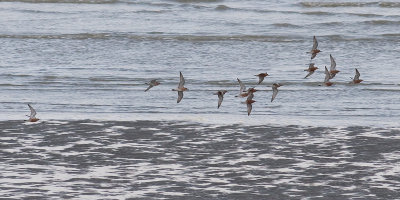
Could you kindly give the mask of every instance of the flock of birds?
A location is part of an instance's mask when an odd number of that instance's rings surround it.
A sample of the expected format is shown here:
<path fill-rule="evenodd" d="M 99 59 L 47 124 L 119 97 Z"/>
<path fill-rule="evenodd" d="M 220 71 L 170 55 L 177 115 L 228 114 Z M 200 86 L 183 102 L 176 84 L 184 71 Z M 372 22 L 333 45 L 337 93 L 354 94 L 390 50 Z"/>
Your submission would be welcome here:
<path fill-rule="evenodd" d="M 246 90 L 246 86 L 243 84 L 239 78 L 236 78 L 240 86 L 239 94 L 234 97 L 247 97 L 246 101 L 243 103 L 247 104 L 247 112 L 249 116 L 252 109 L 252 104 L 257 101 L 253 100 L 254 94 L 257 90 L 253 87 Z M 308 69 L 304 69 L 309 73 L 303 78 L 307 78 L 310 76 L 318 69 L 312 61 L 316 56 L 317 54 L 321 52 L 318 48 L 318 41 L 314 35 L 312 49 L 307 53 L 311 54 L 311 58 L 310 63 Z M 340 71 L 336 69 L 336 63 L 331 54 L 330 57 L 331 65 L 329 71 L 325 65 L 325 73 L 324 86 L 331 86 L 333 83 L 329 81 L 334 78 Z M 171 90 L 178 92 L 177 104 L 183 99 L 183 92 L 188 90 L 188 88 L 184 87 L 185 79 L 180 71 L 180 81 L 177 88 Z M 26 116 L 29 116 L 28 122 L 36 122 L 39 120 L 36 116 L 36 112 L 34 108 L 29 104 L 28 105 L 32 114 Z M 220 90 L 213 94 L 218 95 L 218 108 L 220 108 L 225 94 L 228 90 Z M 355 75 L 350 83 L 355 84 L 361 83 L 363 81 L 360 77 L 359 69 L 355 69 Z M 277 83 L 272 83 L 272 89 L 273 93 L 271 99 L 272 103 L 278 93 L 278 88 L 283 85 Z M 154 79 L 147 83 L 148 87 L 143 91 L 148 92 L 151 88 L 161 84 L 156 80 L 158 79 Z M 268 73 L 261 73 L 257 75 L 259 79 L 258 84 L 261 84 L 265 77 L 269 75 Z"/>

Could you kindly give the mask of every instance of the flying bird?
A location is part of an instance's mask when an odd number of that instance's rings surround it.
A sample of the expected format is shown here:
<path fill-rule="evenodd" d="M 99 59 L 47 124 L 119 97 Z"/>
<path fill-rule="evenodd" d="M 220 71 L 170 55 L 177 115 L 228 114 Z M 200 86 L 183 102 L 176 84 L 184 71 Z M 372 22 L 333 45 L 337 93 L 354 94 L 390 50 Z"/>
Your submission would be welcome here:
<path fill-rule="evenodd" d="M 252 103 L 256 102 L 257 101 L 253 100 L 254 95 L 253 92 L 250 92 L 248 96 L 246 101 L 247 107 L 248 116 L 249 116 L 252 110 Z"/>
<path fill-rule="evenodd" d="M 330 72 L 331 79 L 335 77 L 336 74 L 340 72 L 339 70 L 336 70 L 336 63 L 334 59 L 330 53 L 330 58 L 331 64 L 329 74 Z"/>
<path fill-rule="evenodd" d="M 158 79 L 154 79 L 152 80 L 148 83 L 144 83 L 148 85 L 149 85 L 147 89 L 144 91 L 146 92 L 153 87 L 158 85 L 161 83 L 156 80 Z"/>
<path fill-rule="evenodd" d="M 184 87 L 185 81 L 183 76 L 181 72 L 180 73 L 180 81 L 178 85 L 177 89 L 172 89 L 172 91 L 178 91 L 178 96 L 177 103 L 178 103 L 182 100 L 183 96 L 183 91 L 187 91 L 189 89 Z"/>
<path fill-rule="evenodd" d="M 327 86 L 331 86 L 333 83 L 329 81 L 331 79 L 331 75 L 326 66 L 325 67 L 325 75 L 324 84 Z"/>
<path fill-rule="evenodd" d="M 272 95 L 271 102 L 274 100 L 278 93 L 278 87 L 282 86 L 282 85 L 278 83 L 274 83 L 272 86 L 273 94 Z"/>
<path fill-rule="evenodd" d="M 250 88 L 246 90 L 246 86 L 241 82 L 243 81 L 239 81 L 241 80 L 237 78 L 238 82 L 240 86 L 239 95 L 235 96 L 236 97 L 246 97 L 248 96 L 250 92 L 254 92 L 259 91 L 253 88 Z"/>
<path fill-rule="evenodd" d="M 36 116 L 36 112 L 34 108 L 29 104 L 28 105 L 29 109 L 30 107 L 30 113 L 31 111 L 30 115 L 25 115 L 29 117 L 28 121 L 31 122 L 37 122 L 39 119 L 34 116 Z"/>
<path fill-rule="evenodd" d="M 265 77 L 269 75 L 268 73 L 261 73 L 257 75 L 254 75 L 259 77 L 259 81 L 258 84 L 259 84 L 263 81 Z"/>
<path fill-rule="evenodd" d="M 319 52 L 321 52 L 318 48 L 317 50 L 318 46 L 318 43 L 316 38 L 314 35 L 313 40 L 313 44 L 312 48 L 310 52 L 306 52 L 311 54 L 311 59 L 314 59 Z"/>
<path fill-rule="evenodd" d="M 218 95 L 218 100 L 219 98 L 218 103 L 218 109 L 221 105 L 223 100 L 224 94 L 228 91 L 226 90 L 220 90 L 215 93 L 213 94 Z"/>
<path fill-rule="evenodd" d="M 319 68 L 314 66 L 316 64 L 314 63 L 310 63 L 308 69 L 303 70 L 308 72 L 308 74 L 303 78 L 306 78 L 312 75 L 315 71 L 316 70 Z"/>
<path fill-rule="evenodd" d="M 359 80 L 360 74 L 357 68 L 355 69 L 356 73 L 352 81 L 352 83 L 357 84 L 362 82 L 364 80 L 360 79 Z"/>

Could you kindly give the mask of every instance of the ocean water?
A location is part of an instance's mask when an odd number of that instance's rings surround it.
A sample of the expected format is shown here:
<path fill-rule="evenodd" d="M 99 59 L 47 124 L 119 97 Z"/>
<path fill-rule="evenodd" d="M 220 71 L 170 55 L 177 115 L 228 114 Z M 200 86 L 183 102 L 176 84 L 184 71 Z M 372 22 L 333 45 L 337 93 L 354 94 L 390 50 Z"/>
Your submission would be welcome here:
<path fill-rule="evenodd" d="M 12 199 L 155 199 L 400 199 L 398 182 L 400 174 L 399 164 L 400 90 L 400 3 L 396 1 L 332 1 L 190 0 L 0 0 L 0 156 L 1 161 L 0 197 Z M 252 114 L 248 116 L 244 99 L 235 97 L 239 92 L 238 77 L 249 87 L 256 87 Z M 313 61 L 319 69 L 308 79 L 304 79 L 311 55 L 305 53 L 311 49 L 313 36 L 317 37 L 321 51 Z M 335 84 L 330 87 L 321 86 L 324 79 L 324 66 L 330 67 L 330 53 L 335 59 L 340 73 L 331 81 Z M 170 90 L 178 86 L 179 72 L 183 73 L 189 91 L 185 92 L 183 100 L 177 105 L 177 93 Z M 29 111 L 28 102 L 37 110 L 38 124 L 24 122 Z M 217 109 L 217 96 L 212 94 L 221 89 L 228 90 L 221 107 Z M 274 102 L 270 102 L 273 82 L 283 84 Z M 356 68 L 364 81 L 357 85 L 349 84 Z M 156 78 L 162 83 L 147 92 L 145 83 Z M 266 72 L 270 75 L 258 86 L 256 74 Z"/>

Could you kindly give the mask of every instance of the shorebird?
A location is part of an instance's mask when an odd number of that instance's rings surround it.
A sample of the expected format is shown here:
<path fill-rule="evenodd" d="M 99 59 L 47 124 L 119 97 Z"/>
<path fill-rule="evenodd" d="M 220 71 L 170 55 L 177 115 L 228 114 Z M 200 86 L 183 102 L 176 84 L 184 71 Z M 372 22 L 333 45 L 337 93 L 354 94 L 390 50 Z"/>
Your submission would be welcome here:
<path fill-rule="evenodd" d="M 246 87 L 241 81 L 238 77 L 237 79 L 240 86 L 239 95 L 235 97 L 244 97 L 248 95 L 247 93 L 245 96 L 246 91 Z"/>
<path fill-rule="evenodd" d="M 261 73 L 257 75 L 254 75 L 259 77 L 259 81 L 258 84 L 259 84 L 263 81 L 265 77 L 269 75 L 268 73 Z"/>
<path fill-rule="evenodd" d="M 257 101 L 253 100 L 254 95 L 253 92 L 250 92 L 245 103 L 247 104 L 247 108 L 248 116 L 249 116 L 252 110 L 252 103 L 256 102 Z"/>
<path fill-rule="evenodd" d="M 333 83 L 329 81 L 331 79 L 331 75 L 328 70 L 326 66 L 325 67 L 325 75 L 324 84 L 327 86 L 331 86 Z"/>
<path fill-rule="evenodd" d="M 357 84 L 363 81 L 364 80 L 360 79 L 359 80 L 360 74 L 357 68 L 355 68 L 356 73 L 354 77 L 353 79 L 352 77 L 352 82 L 351 83 Z"/>
<path fill-rule="evenodd" d="M 36 112 L 34 108 L 29 104 L 28 103 L 28 107 L 29 107 L 31 112 L 30 115 L 25 115 L 29 117 L 28 121 L 31 122 L 37 122 L 39 119 L 34 116 L 36 116 Z"/>
<path fill-rule="evenodd" d="M 316 64 L 314 63 L 310 63 L 308 69 L 303 70 L 308 72 L 308 74 L 303 78 L 306 78 L 312 75 L 315 71 L 316 70 L 319 68 L 314 66 Z"/>
<path fill-rule="evenodd" d="M 152 80 L 148 83 L 144 83 L 148 85 L 149 85 L 147 89 L 144 91 L 146 92 L 153 87 L 158 85 L 161 83 L 156 80 L 158 79 L 154 79 Z"/>
<path fill-rule="evenodd" d="M 257 90 L 253 88 L 250 88 L 246 90 L 246 88 L 244 84 L 240 81 L 241 80 L 237 78 L 238 82 L 240 86 L 240 88 L 239 95 L 235 96 L 236 97 L 246 97 L 248 96 L 250 92 L 256 92 Z"/>
<path fill-rule="evenodd" d="M 340 72 L 339 70 L 336 70 L 336 63 L 334 59 L 331 55 L 330 53 L 330 58 L 331 64 L 329 74 L 330 72 L 331 79 L 335 77 L 336 74 Z"/>
<path fill-rule="evenodd" d="M 213 94 L 218 95 L 219 100 L 218 101 L 218 109 L 221 105 L 223 100 L 224 94 L 228 91 L 226 90 L 220 90 L 215 93 Z"/>
<path fill-rule="evenodd" d="M 272 95 L 271 102 L 274 100 L 278 93 L 278 87 L 282 86 L 282 85 L 278 83 L 274 83 L 272 86 L 273 94 Z"/>
<path fill-rule="evenodd" d="M 306 52 L 311 54 L 311 59 L 314 59 L 319 52 L 321 52 L 318 48 L 317 50 L 318 46 L 318 43 L 316 38 L 314 35 L 313 40 L 313 44 L 312 48 L 310 52 Z"/>
<path fill-rule="evenodd" d="M 184 87 L 185 81 L 183 76 L 181 72 L 180 73 L 180 81 L 178 85 L 177 89 L 172 89 L 172 91 L 178 91 L 178 96 L 177 103 L 178 103 L 182 100 L 183 96 L 183 91 L 187 91 L 188 89 Z"/>

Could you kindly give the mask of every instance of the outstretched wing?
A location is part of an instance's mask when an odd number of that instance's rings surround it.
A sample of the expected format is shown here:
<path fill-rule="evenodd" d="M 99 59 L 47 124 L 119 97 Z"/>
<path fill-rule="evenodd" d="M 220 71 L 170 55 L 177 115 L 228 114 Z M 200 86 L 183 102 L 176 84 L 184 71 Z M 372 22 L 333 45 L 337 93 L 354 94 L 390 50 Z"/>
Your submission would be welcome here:
<path fill-rule="evenodd" d="M 303 78 L 306 78 L 313 74 L 315 72 L 313 71 L 309 71 L 309 73 Z"/>
<path fill-rule="evenodd" d="M 355 69 L 356 73 L 354 79 L 355 80 L 359 80 L 360 74 L 358 70 L 359 69 Z"/>
<path fill-rule="evenodd" d="M 331 64 L 330 69 L 331 71 L 336 70 L 336 63 L 334 59 L 331 55 L 330 53 L 330 58 Z"/>
<path fill-rule="evenodd" d="M 248 116 L 249 116 L 252 110 L 252 104 L 247 103 L 249 104 L 247 104 L 247 108 Z"/>
<path fill-rule="evenodd" d="M 219 97 L 218 104 L 218 109 L 221 105 L 223 100 L 223 95 L 225 95 L 221 92 L 218 92 L 218 99 Z"/>
<path fill-rule="evenodd" d="M 154 86 L 152 85 L 150 83 L 148 87 L 145 91 L 146 92 Z"/>
<path fill-rule="evenodd" d="M 180 73 L 180 81 L 178 87 L 179 88 L 183 88 L 185 83 L 185 80 L 181 72 Z"/>
<path fill-rule="evenodd" d="M 318 44 L 317 40 L 315 36 L 313 36 L 313 42 L 312 51 L 317 49 L 318 45 Z"/>
<path fill-rule="evenodd" d="M 29 104 L 28 105 L 30 109 L 31 113 L 29 117 L 31 118 L 35 118 L 36 114 L 36 112 L 34 108 Z"/>
<path fill-rule="evenodd" d="M 328 70 L 326 66 L 325 67 L 325 76 L 324 83 L 330 82 L 328 81 L 331 79 L 331 75 Z"/>
<path fill-rule="evenodd" d="M 259 77 L 259 81 L 258 84 L 259 84 L 264 80 L 264 76 L 257 76 Z"/>
<path fill-rule="evenodd" d="M 237 78 L 238 81 L 240 86 L 240 93 L 241 93 L 245 92 L 246 88 L 244 84 L 240 81 L 241 80 Z"/>
<path fill-rule="evenodd" d="M 178 103 L 182 100 L 183 96 L 183 91 L 178 91 L 178 96 L 177 103 Z"/>
<path fill-rule="evenodd" d="M 273 92 L 271 100 L 271 102 L 274 100 L 278 93 L 278 90 L 276 86 L 272 86 Z"/>

